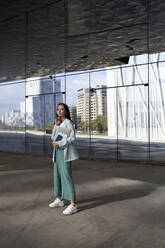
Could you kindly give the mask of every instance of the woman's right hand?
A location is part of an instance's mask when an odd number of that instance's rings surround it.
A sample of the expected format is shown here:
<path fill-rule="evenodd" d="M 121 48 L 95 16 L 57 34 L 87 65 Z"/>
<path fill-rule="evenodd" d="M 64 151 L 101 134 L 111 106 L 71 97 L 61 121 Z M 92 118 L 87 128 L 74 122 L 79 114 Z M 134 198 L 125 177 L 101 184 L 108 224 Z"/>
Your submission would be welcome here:
<path fill-rule="evenodd" d="M 56 125 L 60 125 L 61 121 L 61 118 L 60 117 L 56 117 L 55 122 Z"/>
<path fill-rule="evenodd" d="M 57 148 L 58 146 L 59 148 L 59 143 L 57 142 L 52 142 L 52 145 Z"/>

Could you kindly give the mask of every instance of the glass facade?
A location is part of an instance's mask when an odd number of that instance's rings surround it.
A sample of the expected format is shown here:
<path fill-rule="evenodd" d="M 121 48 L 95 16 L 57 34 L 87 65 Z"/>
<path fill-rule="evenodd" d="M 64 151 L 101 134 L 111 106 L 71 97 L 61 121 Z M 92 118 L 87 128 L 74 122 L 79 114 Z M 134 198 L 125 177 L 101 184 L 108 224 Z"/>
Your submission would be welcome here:
<path fill-rule="evenodd" d="M 165 53 L 149 55 L 149 63 L 146 63 L 148 55 L 139 55 L 135 57 L 130 57 L 128 65 L 74 73 L 58 74 L 52 76 L 29 79 L 22 81 L 4 83 L 0 84 L 0 104 L 1 108 L 0 133 L 1 138 L 0 149 L 8 151 L 23 152 L 33 154 L 52 154 L 52 146 L 50 137 L 55 118 L 58 103 L 63 102 L 69 106 L 72 119 L 75 125 L 77 138 L 76 143 L 81 158 L 104 159 L 149 162 L 158 162 L 163 163 L 165 158 Z"/>
<path fill-rule="evenodd" d="M 21 39 L 22 49 L 18 55 L 18 70 L 21 74 L 20 81 L 12 81 L 0 84 L 0 150 L 37 154 L 52 154 L 52 146 L 50 137 L 56 115 L 57 103 L 64 102 L 69 106 L 72 119 L 75 125 L 77 138 L 76 143 L 81 158 L 103 159 L 148 162 L 155 162 L 164 163 L 165 159 L 165 52 L 158 51 L 165 51 L 164 42 L 160 40 L 159 32 L 164 32 L 164 25 L 160 25 L 156 38 L 152 34 L 152 30 L 157 28 L 157 22 L 154 16 L 156 3 L 150 0 L 150 7 L 147 1 L 137 4 L 139 15 L 134 10 L 134 4 L 129 1 L 125 1 L 123 8 L 131 14 L 122 16 L 122 8 L 116 8 L 113 1 L 104 4 L 112 7 L 111 20 L 98 19 L 102 6 L 97 4 L 92 16 L 87 10 L 91 7 L 87 4 L 84 12 L 83 5 L 71 2 L 68 16 L 69 22 L 66 31 L 66 7 L 61 0 L 44 8 L 40 8 L 28 13 L 28 16 L 15 18 L 13 22 L 9 22 L 9 29 L 4 28 L 6 37 L 13 27 L 23 21 L 24 25 L 13 38 L 12 36 L 7 42 L 11 54 L 17 53 L 16 38 Z M 80 72 L 79 60 L 81 56 L 82 67 L 95 69 Z M 3 65 L 10 67 L 16 61 L 10 61 L 6 59 Z M 74 15 L 75 11 L 82 6 L 82 16 Z M 83 15 L 90 16 L 90 25 L 86 25 Z M 48 66 L 53 60 L 57 62 L 54 66 L 54 70 Z M 107 67 L 101 69 L 102 60 L 107 62 Z M 105 15 L 111 11 L 108 7 L 104 6 Z M 54 49 L 49 49 L 48 44 L 54 44 Z M 39 46 L 35 45 L 42 43 L 42 53 Z M 67 56 L 76 53 L 78 57 Z M 62 71 L 61 68 L 65 69 L 63 73 L 56 73 Z M 157 41 L 152 44 L 152 38 Z M 8 79 L 12 79 L 12 72 Z M 100 57 L 100 49 L 102 49 L 102 54 Z M 39 29 L 37 23 L 41 24 Z M 117 61 L 113 63 L 115 57 Z M 44 75 L 39 77 L 36 75 Z"/>

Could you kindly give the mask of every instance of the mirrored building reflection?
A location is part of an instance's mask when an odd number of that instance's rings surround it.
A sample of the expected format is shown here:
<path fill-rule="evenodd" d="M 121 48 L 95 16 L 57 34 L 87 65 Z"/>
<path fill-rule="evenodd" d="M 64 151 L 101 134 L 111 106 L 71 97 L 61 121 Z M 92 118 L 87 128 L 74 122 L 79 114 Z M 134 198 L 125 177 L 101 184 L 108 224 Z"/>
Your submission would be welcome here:
<path fill-rule="evenodd" d="M 1 139 L 0 150 L 18 151 L 37 154 L 51 154 L 52 148 L 50 137 L 56 115 L 56 111 L 58 103 L 63 102 L 69 105 L 71 117 L 76 129 L 77 145 L 81 157 L 97 159 L 105 159 L 149 162 L 164 162 L 165 156 L 165 53 L 149 54 L 149 64 L 147 61 L 148 55 L 146 54 L 130 57 L 127 65 L 117 66 L 84 72 L 61 75 L 57 75 L 52 77 L 30 78 L 18 83 L 1 84 L 0 99 L 1 108 L 0 133 Z M 12 91 L 15 87 L 16 91 Z"/>

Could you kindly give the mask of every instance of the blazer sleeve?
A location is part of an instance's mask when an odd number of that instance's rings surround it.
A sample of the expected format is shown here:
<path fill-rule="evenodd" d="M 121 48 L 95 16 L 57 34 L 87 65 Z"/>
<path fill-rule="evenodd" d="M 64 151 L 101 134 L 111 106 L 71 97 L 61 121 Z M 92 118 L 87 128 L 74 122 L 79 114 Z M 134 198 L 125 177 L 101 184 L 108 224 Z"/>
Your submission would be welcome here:
<path fill-rule="evenodd" d="M 54 125 L 51 136 L 52 141 L 53 140 L 58 126 L 56 125 Z"/>
<path fill-rule="evenodd" d="M 69 138 L 68 136 L 65 140 L 65 143 L 64 141 L 60 142 L 59 140 L 58 144 L 59 142 L 59 147 L 61 147 L 69 145 L 75 142 L 76 139 L 75 134 L 75 129 L 71 121 L 68 121 L 67 124 L 67 128 L 70 129 L 70 133 Z"/>

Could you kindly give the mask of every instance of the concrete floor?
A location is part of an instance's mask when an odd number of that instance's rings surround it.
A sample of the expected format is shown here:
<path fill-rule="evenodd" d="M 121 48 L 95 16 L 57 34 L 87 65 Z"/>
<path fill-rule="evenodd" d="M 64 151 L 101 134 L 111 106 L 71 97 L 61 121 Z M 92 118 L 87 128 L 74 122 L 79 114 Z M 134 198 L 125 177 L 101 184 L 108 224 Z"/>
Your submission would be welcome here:
<path fill-rule="evenodd" d="M 73 176 L 75 183 L 77 195 L 77 201 L 80 211 L 72 216 L 65 216 L 61 213 L 65 207 L 55 209 L 51 209 L 47 206 L 53 199 L 53 178 L 52 174 L 53 170 L 51 158 L 48 157 L 0 152 L 0 248 L 16 247 L 19 248 L 25 247 L 39 248 L 82 248 L 161 248 L 165 248 L 165 166 L 153 165 L 147 165 L 128 163 L 116 163 L 108 161 L 100 161 L 80 160 L 73 162 Z"/>

